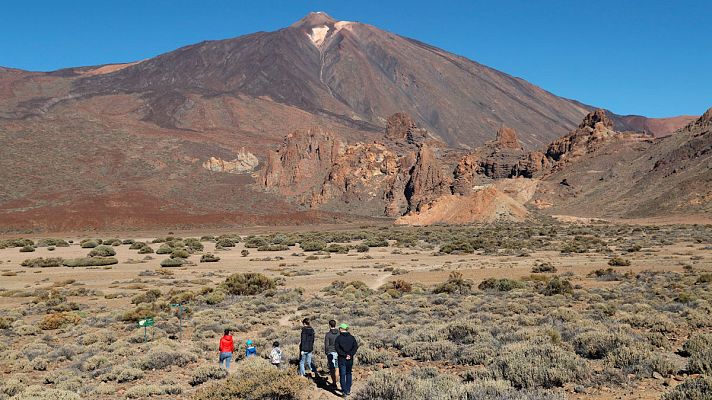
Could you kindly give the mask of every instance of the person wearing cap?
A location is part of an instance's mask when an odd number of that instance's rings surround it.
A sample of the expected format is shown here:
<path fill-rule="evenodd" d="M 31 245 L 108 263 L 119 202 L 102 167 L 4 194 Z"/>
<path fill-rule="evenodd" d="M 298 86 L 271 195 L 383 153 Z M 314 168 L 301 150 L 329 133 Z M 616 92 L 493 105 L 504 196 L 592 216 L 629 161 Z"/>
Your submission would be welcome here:
<path fill-rule="evenodd" d="M 327 357 L 327 361 L 329 372 L 332 380 L 331 387 L 337 387 L 336 376 L 336 370 L 338 366 L 338 355 L 335 348 L 335 342 L 339 335 L 339 331 L 336 327 L 337 322 L 333 319 L 329 321 L 329 331 L 326 333 L 324 343 L 324 350 Z"/>
<path fill-rule="evenodd" d="M 249 358 L 257 355 L 256 347 L 254 345 L 252 340 L 247 340 L 246 343 L 245 358 Z"/>
<path fill-rule="evenodd" d="M 224 364 L 226 370 L 229 370 L 231 360 L 233 356 L 234 349 L 234 345 L 233 338 L 229 329 L 224 329 L 224 336 L 220 339 L 219 346 L 219 363 L 221 367 Z"/>
<path fill-rule="evenodd" d="M 349 324 L 343 323 L 339 325 L 339 331 L 340 333 L 335 342 L 335 349 L 338 355 L 338 363 L 340 379 L 341 390 L 345 398 L 350 395 L 352 383 L 352 375 L 353 359 L 358 349 L 358 344 L 355 338 L 348 332 L 349 328 Z"/>
<path fill-rule="evenodd" d="M 310 322 L 308 318 L 304 318 L 302 321 L 302 328 L 299 348 L 300 352 L 299 375 L 305 376 L 305 363 L 309 368 L 311 374 L 315 374 L 316 370 L 312 365 L 312 354 L 314 346 L 315 333 L 314 329 L 310 326 Z"/>

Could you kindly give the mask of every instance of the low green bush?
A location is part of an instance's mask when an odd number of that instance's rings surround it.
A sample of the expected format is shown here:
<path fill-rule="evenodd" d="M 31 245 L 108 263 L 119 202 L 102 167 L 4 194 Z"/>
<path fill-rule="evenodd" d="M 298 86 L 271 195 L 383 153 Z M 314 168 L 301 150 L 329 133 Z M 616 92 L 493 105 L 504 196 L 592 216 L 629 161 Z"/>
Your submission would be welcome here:
<path fill-rule="evenodd" d="M 200 259 L 201 264 L 202 263 L 209 262 L 218 262 L 220 259 L 220 257 L 216 256 L 211 253 L 206 253 L 208 254 L 203 254 Z"/>
<path fill-rule="evenodd" d="M 161 267 L 178 267 L 182 266 L 185 262 L 186 261 L 182 258 L 168 258 L 161 261 L 160 264 Z"/>
<path fill-rule="evenodd" d="M 56 258 L 46 258 L 38 257 L 40 258 L 26 259 L 20 264 L 25 267 L 34 268 L 40 268 L 59 267 L 63 265 L 63 259 L 58 257 Z"/>
<path fill-rule="evenodd" d="M 116 251 L 110 246 L 104 245 L 100 245 L 95 247 L 89 252 L 88 256 L 91 257 L 107 257 L 114 256 L 116 255 Z"/>
<path fill-rule="evenodd" d="M 229 400 L 233 399 L 256 400 L 272 399 L 287 400 L 302 399 L 309 384 L 307 380 L 286 369 L 277 369 L 264 359 L 253 357 L 234 364 L 229 376 L 226 380 L 207 385 L 197 391 L 192 400 Z"/>
<path fill-rule="evenodd" d="M 62 264 L 67 267 L 80 267 L 101 266 L 105 266 L 109 265 L 118 264 L 118 259 L 111 257 L 84 257 L 86 258 L 65 259 Z"/>
<path fill-rule="evenodd" d="M 275 280 L 268 277 L 260 273 L 236 273 L 228 277 L 222 285 L 228 294 L 235 295 L 256 295 L 275 288 L 276 284 Z"/>
<path fill-rule="evenodd" d="M 486 291 L 497 291 L 504 292 L 522 288 L 525 286 L 522 282 L 506 278 L 496 279 L 498 278 L 487 278 L 478 285 L 478 289 Z"/>
<path fill-rule="evenodd" d="M 620 257 L 613 257 L 608 261 L 608 265 L 613 266 L 629 266 L 631 265 L 631 261 L 627 259 Z"/>
<path fill-rule="evenodd" d="M 712 399 L 712 378 L 703 376 L 703 377 L 689 379 L 677 386 L 671 391 L 663 395 L 663 400 L 708 400 Z"/>

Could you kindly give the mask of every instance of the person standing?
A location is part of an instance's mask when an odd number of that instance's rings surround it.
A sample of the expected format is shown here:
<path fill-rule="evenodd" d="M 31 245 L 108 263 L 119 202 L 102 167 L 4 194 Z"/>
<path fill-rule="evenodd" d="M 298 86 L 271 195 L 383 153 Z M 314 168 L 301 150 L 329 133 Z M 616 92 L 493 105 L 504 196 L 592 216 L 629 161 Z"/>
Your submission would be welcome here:
<path fill-rule="evenodd" d="M 327 361 L 330 375 L 332 380 L 332 386 L 336 387 L 337 384 L 336 379 L 336 370 L 338 363 L 338 354 L 335 348 L 335 342 L 339 335 L 339 331 L 336 327 L 336 321 L 332 319 L 329 322 L 329 331 L 325 334 L 324 350 L 327 357 Z"/>
<path fill-rule="evenodd" d="M 312 365 L 312 357 L 315 335 L 314 329 L 310 326 L 310 322 L 308 318 L 304 318 L 302 321 L 302 326 L 299 350 L 300 350 L 299 374 L 304 377 L 306 373 L 305 368 L 305 364 L 308 366 L 311 374 L 316 372 Z"/>
<path fill-rule="evenodd" d="M 282 360 L 282 351 L 280 347 L 280 343 L 278 341 L 274 341 L 276 342 L 273 342 L 273 348 L 270 354 L 270 360 L 273 366 L 280 368 L 280 367 Z"/>
<path fill-rule="evenodd" d="M 350 395 L 352 383 L 352 375 L 353 359 L 358 349 L 358 344 L 355 338 L 348 332 L 349 328 L 348 324 L 343 323 L 339 325 L 339 331 L 340 333 L 335 342 L 335 349 L 338 355 L 338 361 L 340 380 L 341 390 L 345 398 Z"/>
<path fill-rule="evenodd" d="M 234 351 L 234 345 L 233 338 L 229 329 L 224 329 L 224 336 L 220 339 L 219 346 L 219 362 L 220 366 L 224 365 L 225 369 L 229 370 Z"/>

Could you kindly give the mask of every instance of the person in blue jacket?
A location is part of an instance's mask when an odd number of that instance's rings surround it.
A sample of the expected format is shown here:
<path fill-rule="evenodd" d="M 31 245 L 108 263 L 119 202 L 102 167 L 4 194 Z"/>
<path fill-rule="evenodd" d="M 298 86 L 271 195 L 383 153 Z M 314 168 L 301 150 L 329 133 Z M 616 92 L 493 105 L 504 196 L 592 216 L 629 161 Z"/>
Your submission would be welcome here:
<path fill-rule="evenodd" d="M 248 358 L 252 357 L 257 355 L 256 347 L 253 345 L 253 341 L 251 340 L 247 340 L 246 343 L 247 346 L 245 352 L 245 357 Z"/>

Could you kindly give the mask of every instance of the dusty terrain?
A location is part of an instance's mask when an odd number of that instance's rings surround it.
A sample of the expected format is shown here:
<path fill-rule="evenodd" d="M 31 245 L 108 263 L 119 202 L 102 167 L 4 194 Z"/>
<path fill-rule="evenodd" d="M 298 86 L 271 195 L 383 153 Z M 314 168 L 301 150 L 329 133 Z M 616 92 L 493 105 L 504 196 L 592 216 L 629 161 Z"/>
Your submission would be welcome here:
<path fill-rule="evenodd" d="M 313 317 L 317 331 L 316 366 L 324 368 L 319 339 L 325 332 L 325 322 L 332 317 L 349 322 L 363 346 L 355 373 L 354 393 L 359 400 L 374 396 L 396 374 L 412 374 L 418 389 L 465 381 L 472 391 L 483 390 L 479 385 L 495 385 L 497 392 L 538 393 L 540 399 L 657 399 L 677 385 L 696 377 L 679 351 L 691 338 L 710 331 L 710 281 L 712 269 L 712 226 L 641 226 L 549 223 L 533 224 L 418 228 L 399 227 L 355 228 L 351 231 L 292 229 L 280 233 L 257 227 L 250 232 L 271 235 L 243 236 L 234 247 L 221 247 L 225 239 L 204 237 L 200 242 L 167 238 L 174 251 L 186 245 L 188 265 L 172 268 L 159 266 L 170 254 L 140 254 L 128 244 L 115 243 L 117 264 L 95 267 L 22 267 L 22 261 L 42 257 L 81 258 L 93 249 L 78 245 L 85 235 L 64 235 L 70 246 L 47 248 L 35 236 L 34 252 L 20 252 L 18 247 L 0 248 L 0 374 L 0 399 L 31 392 L 39 387 L 70 400 L 73 392 L 96 399 L 133 398 L 222 398 L 204 396 L 227 381 L 215 376 L 215 347 L 223 326 L 236 329 L 236 342 L 254 339 L 264 357 L 272 340 L 281 340 L 287 358 L 294 362 L 300 318 Z M 501 368 L 518 346 L 552 346 L 578 373 L 525 384 L 509 370 Z M 258 295 L 231 295 L 223 282 L 235 273 L 260 273 L 274 280 L 276 287 Z M 608 330 L 626 345 L 611 344 L 606 356 L 591 356 L 588 339 L 605 336 Z M 310 382 L 298 380 L 303 398 L 334 399 L 334 393 Z M 155 338 L 146 343 L 135 321 L 148 315 L 156 318 Z M 182 339 L 178 341 L 178 320 L 167 304 L 184 302 L 188 308 Z M 158 249 L 167 239 L 119 235 Z M 306 246 L 330 242 L 331 251 L 304 251 L 294 239 Z M 286 243 L 286 250 L 258 249 L 252 246 Z M 208 252 L 221 258 L 218 262 L 198 262 Z M 609 266 L 616 256 L 631 265 Z M 439 336 L 448 325 L 463 330 Z M 634 359 L 621 359 L 622 351 L 634 352 Z M 294 365 L 289 365 L 284 379 L 294 373 Z M 506 335 L 498 325 L 512 326 Z M 504 279 L 488 287 L 491 278 Z M 169 236 L 189 237 L 183 231 Z M 580 364 L 594 373 L 578 370 Z M 434 373 L 443 376 L 430 382 Z"/>

